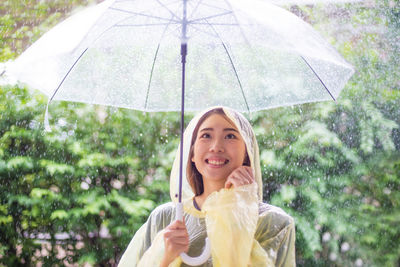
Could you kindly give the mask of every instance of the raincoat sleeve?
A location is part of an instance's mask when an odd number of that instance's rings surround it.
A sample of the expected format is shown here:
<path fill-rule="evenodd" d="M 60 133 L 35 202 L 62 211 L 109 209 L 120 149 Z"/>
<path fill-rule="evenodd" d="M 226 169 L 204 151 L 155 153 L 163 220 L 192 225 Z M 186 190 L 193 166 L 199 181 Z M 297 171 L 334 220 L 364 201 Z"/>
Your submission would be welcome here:
<path fill-rule="evenodd" d="M 258 214 L 257 195 L 257 183 L 246 185 L 231 189 L 223 189 L 210 195 L 203 205 L 203 209 L 207 212 L 206 220 L 207 228 L 207 233 L 211 243 L 211 253 L 213 261 L 213 266 L 218 267 L 228 266 L 233 267 L 237 267 L 248 266 L 253 244 L 254 236 L 256 230 Z"/>
<path fill-rule="evenodd" d="M 174 205 L 171 203 L 167 203 L 156 208 L 150 215 L 146 223 L 140 227 L 129 244 L 118 265 L 120 267 L 152 266 L 157 266 L 157 263 L 153 262 L 155 260 L 161 260 L 164 252 L 162 230 L 171 223 L 171 218 L 174 218 Z M 154 257 L 154 253 L 159 254 L 160 257 Z M 151 262 L 156 265 L 146 265 Z M 153 257 L 149 256 L 153 253 Z"/>
<path fill-rule="evenodd" d="M 283 266 L 286 267 L 296 266 L 295 259 L 295 227 L 293 218 L 288 215 L 281 209 L 277 207 L 263 203 L 260 203 L 259 212 L 260 212 L 255 238 L 256 242 L 262 247 L 274 264 L 274 266 L 279 267 Z M 258 245 L 253 245 L 253 251 L 256 246 Z"/>

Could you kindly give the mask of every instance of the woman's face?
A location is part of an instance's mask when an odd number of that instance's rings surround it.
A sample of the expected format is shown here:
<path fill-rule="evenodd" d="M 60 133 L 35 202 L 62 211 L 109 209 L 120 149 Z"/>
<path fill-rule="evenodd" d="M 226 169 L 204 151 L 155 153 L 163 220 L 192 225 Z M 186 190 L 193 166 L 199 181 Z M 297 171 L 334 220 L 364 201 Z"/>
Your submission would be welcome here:
<path fill-rule="evenodd" d="M 194 145 L 193 152 L 192 161 L 203 178 L 203 182 L 206 183 L 209 181 L 224 182 L 232 171 L 243 165 L 246 153 L 246 147 L 244 142 L 236 127 L 229 122 L 225 117 L 219 114 L 214 114 L 209 117 L 200 125 Z"/>

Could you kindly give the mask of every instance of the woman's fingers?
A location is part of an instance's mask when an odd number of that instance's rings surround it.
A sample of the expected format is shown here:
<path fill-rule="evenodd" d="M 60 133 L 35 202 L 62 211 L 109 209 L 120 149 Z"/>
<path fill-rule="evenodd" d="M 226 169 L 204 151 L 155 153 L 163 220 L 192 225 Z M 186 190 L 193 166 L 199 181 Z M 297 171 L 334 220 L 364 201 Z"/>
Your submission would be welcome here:
<path fill-rule="evenodd" d="M 251 167 L 243 166 L 246 168 L 244 168 L 247 172 L 248 173 L 250 178 L 254 181 L 254 176 L 253 169 Z"/>
<path fill-rule="evenodd" d="M 178 256 L 181 252 L 187 252 L 189 248 L 189 237 L 184 221 L 181 221 L 177 220 L 173 222 L 168 226 L 167 226 L 164 232 L 164 240 L 166 251 L 168 254 L 174 257 Z"/>
<path fill-rule="evenodd" d="M 186 240 L 188 239 L 188 235 L 186 231 L 182 230 L 166 230 L 164 233 L 164 237 L 168 239 L 177 240 Z"/>
<path fill-rule="evenodd" d="M 249 171 L 248 169 L 250 169 L 247 167 L 241 167 L 243 168 L 238 168 L 236 177 L 238 178 L 236 179 L 240 179 L 245 183 L 243 184 L 248 184 L 252 183 L 253 180 L 252 175 Z"/>
<path fill-rule="evenodd" d="M 169 225 L 168 224 L 167 229 L 176 229 L 174 230 L 182 229 L 186 229 L 186 224 L 185 226 L 184 217 L 183 220 L 184 221 L 176 220 Z"/>
<path fill-rule="evenodd" d="M 231 173 L 228 177 L 226 182 L 225 183 L 225 188 L 236 187 L 242 186 L 243 185 L 250 184 L 254 182 L 254 177 L 253 172 L 251 167 L 245 166 L 240 166 Z"/>
<path fill-rule="evenodd" d="M 184 222 L 177 220 L 175 221 L 166 227 L 165 234 L 163 235 L 167 235 L 169 237 L 188 237 L 188 235 L 186 227 Z"/>

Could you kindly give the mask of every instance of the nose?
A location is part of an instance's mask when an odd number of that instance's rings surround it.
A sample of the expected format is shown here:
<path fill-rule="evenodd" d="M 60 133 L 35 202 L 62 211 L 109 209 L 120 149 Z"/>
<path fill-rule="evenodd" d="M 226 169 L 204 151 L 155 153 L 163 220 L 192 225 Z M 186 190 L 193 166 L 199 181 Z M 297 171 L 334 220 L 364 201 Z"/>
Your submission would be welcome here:
<path fill-rule="evenodd" d="M 210 146 L 210 152 L 224 152 L 224 150 L 223 141 L 222 141 L 218 139 L 214 139 Z"/>

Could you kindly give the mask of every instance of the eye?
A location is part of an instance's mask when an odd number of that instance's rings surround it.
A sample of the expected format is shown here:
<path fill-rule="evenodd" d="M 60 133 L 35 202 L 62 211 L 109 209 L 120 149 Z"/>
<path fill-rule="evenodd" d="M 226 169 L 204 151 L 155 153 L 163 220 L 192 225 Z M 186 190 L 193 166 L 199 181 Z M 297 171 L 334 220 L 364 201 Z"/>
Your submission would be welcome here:
<path fill-rule="evenodd" d="M 204 134 L 200 135 L 200 138 L 209 138 L 212 136 L 208 133 L 202 133 Z"/>
<path fill-rule="evenodd" d="M 228 139 L 237 139 L 236 135 L 235 135 L 231 133 L 227 134 L 225 138 Z"/>

